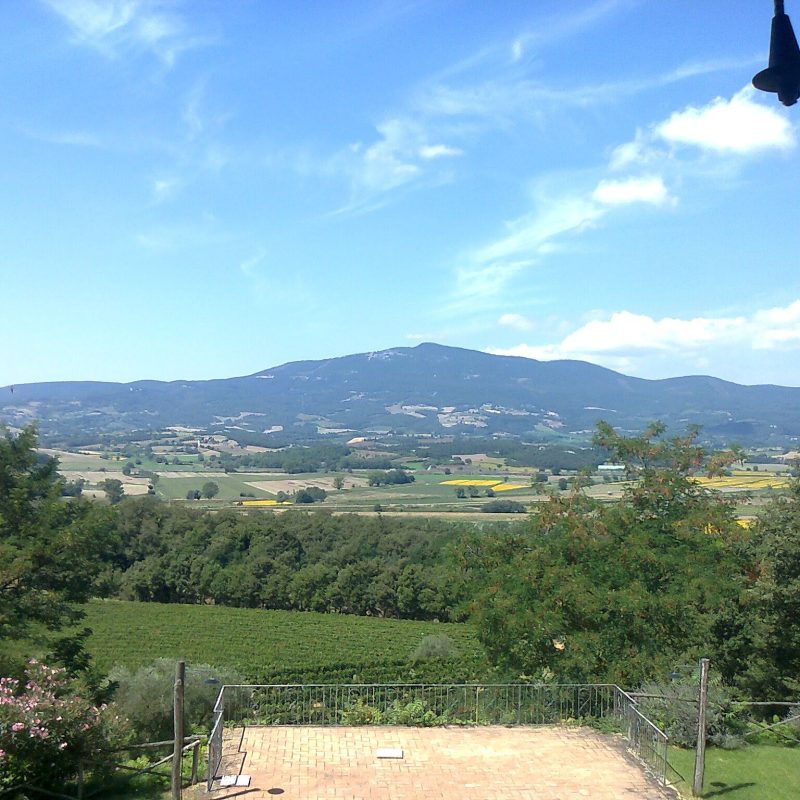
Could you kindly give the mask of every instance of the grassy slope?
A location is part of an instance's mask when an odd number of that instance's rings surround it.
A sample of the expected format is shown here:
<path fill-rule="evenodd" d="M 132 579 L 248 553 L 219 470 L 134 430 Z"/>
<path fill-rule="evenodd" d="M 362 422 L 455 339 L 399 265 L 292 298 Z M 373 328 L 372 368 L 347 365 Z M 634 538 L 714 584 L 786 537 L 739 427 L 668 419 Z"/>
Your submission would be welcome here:
<path fill-rule="evenodd" d="M 135 667 L 159 657 L 182 658 L 190 662 L 233 667 L 249 681 L 277 682 L 431 680 L 424 666 L 411 669 L 407 660 L 421 639 L 428 634 L 447 634 L 455 644 L 459 657 L 450 664 L 451 675 L 441 675 L 440 680 L 461 680 L 478 677 L 485 668 L 483 652 L 471 628 L 467 625 L 393 620 L 351 616 L 192 605 L 169 605 L 112 601 L 94 601 L 88 605 L 87 625 L 94 631 L 87 645 L 99 668 L 106 671 L 115 664 Z"/>
<path fill-rule="evenodd" d="M 738 750 L 709 749 L 706 753 L 704 792 L 702 796 L 708 798 L 723 797 L 727 800 L 795 800 L 800 794 L 798 779 L 800 775 L 800 748 L 793 749 L 766 745 L 752 745 Z M 694 751 L 670 748 L 669 761 L 686 780 L 676 786 L 684 797 L 691 797 L 691 785 L 694 768 Z"/>

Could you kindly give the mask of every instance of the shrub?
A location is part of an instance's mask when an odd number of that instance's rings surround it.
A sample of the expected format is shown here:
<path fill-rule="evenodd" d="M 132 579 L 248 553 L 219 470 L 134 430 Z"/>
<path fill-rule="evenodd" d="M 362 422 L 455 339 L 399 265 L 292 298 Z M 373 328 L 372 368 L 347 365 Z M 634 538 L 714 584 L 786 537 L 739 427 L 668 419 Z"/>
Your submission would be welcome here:
<path fill-rule="evenodd" d="M 446 725 L 450 721 L 447 714 L 437 715 L 435 711 L 429 708 L 425 700 L 415 700 L 404 704 L 395 700 L 382 716 L 386 724 L 428 727 Z"/>
<path fill-rule="evenodd" d="M 641 691 L 644 696 L 639 703 L 642 713 L 668 735 L 671 743 L 684 747 L 694 747 L 697 740 L 697 730 L 699 671 L 697 667 L 682 667 L 677 670 L 677 677 L 668 683 L 652 683 L 643 685 Z M 714 745 L 729 749 L 743 745 L 742 736 L 746 726 L 742 710 L 737 710 L 718 676 L 710 675 L 709 680 L 708 705 L 706 714 L 707 738 Z"/>
<path fill-rule="evenodd" d="M 376 707 L 367 705 L 360 697 L 352 706 L 342 712 L 341 720 L 342 724 L 351 726 L 366 725 L 402 725 L 424 727 L 448 725 L 451 721 L 447 713 L 438 714 L 423 700 L 415 700 L 405 703 L 398 700 L 393 701 L 391 705 L 383 711 Z"/>
<path fill-rule="evenodd" d="M 114 700 L 120 714 L 127 717 L 139 741 L 155 741 L 167 739 L 172 735 L 173 715 L 173 692 L 175 669 L 175 661 L 161 658 L 132 672 L 127 667 L 114 667 L 108 678 L 118 686 L 114 693 Z M 188 730 L 206 731 L 216 697 L 223 683 L 235 684 L 242 682 L 239 676 L 230 669 L 219 670 L 208 665 L 193 665 L 186 669 L 184 697 L 186 726 Z"/>
<path fill-rule="evenodd" d="M 424 636 L 412 653 L 410 659 L 412 663 L 431 660 L 450 660 L 458 657 L 458 652 L 456 647 L 451 638 L 444 634 L 437 634 Z"/>
<path fill-rule="evenodd" d="M 383 723 L 383 715 L 379 709 L 365 704 L 363 699 L 359 698 L 353 706 L 342 712 L 342 724 L 351 726 L 368 725 L 376 725 Z"/>
<path fill-rule="evenodd" d="M 523 513 L 527 510 L 524 505 L 516 501 L 505 499 L 485 503 L 481 508 L 481 511 L 489 513 Z"/>
<path fill-rule="evenodd" d="M 23 783 L 29 783 L 43 789 L 58 788 L 76 775 L 80 760 L 95 758 L 125 737 L 125 725 L 106 705 L 96 706 L 80 692 L 81 686 L 66 681 L 65 670 L 47 667 L 33 659 L 27 663 L 25 683 L 9 677 L 0 678 L 0 788 L 7 788 Z"/>
<path fill-rule="evenodd" d="M 323 501 L 327 496 L 327 492 L 323 489 L 313 486 L 297 491 L 294 498 L 294 502 L 297 504 L 309 504 L 318 501 Z"/>

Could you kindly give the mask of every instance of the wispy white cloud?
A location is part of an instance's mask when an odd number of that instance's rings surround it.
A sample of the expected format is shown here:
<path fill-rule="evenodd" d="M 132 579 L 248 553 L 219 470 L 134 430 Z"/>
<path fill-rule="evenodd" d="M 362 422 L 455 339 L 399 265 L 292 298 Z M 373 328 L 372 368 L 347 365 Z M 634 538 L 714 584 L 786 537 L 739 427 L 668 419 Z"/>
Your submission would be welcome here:
<path fill-rule="evenodd" d="M 525 316 L 517 313 L 505 313 L 497 320 L 497 324 L 503 327 L 508 327 L 516 330 L 523 331 L 529 330 L 534 326 L 531 320 Z"/>
<path fill-rule="evenodd" d="M 38 129 L 24 128 L 23 134 L 35 140 L 52 144 L 79 147 L 100 148 L 104 147 L 104 141 L 100 135 L 86 131 L 71 130 L 57 131 L 51 131 Z"/>
<path fill-rule="evenodd" d="M 729 99 L 717 98 L 702 107 L 690 107 L 674 113 L 668 119 L 637 131 L 634 139 L 613 149 L 607 164 L 597 169 L 606 173 L 591 189 L 586 186 L 586 176 L 580 173 L 560 181 L 561 192 L 534 191 L 533 210 L 506 225 L 506 232 L 495 240 L 466 254 L 455 270 L 457 280 L 453 301 L 447 309 L 458 312 L 477 310 L 486 299 L 502 297 L 511 281 L 524 271 L 539 264 L 568 239 L 609 220 L 611 215 L 631 206 L 646 206 L 670 209 L 679 202 L 673 188 L 708 168 L 707 159 L 724 163 L 726 169 L 735 173 L 746 160 L 767 150 L 782 151 L 796 146 L 796 131 L 783 113 L 757 101 L 752 90 L 745 88 Z"/>
<path fill-rule="evenodd" d="M 409 333 L 404 336 L 407 340 L 416 342 L 433 341 L 435 337 L 430 334 L 426 333 Z"/>
<path fill-rule="evenodd" d="M 196 220 L 166 223 L 153 226 L 136 234 L 134 240 L 138 246 L 147 250 L 166 252 L 196 249 L 231 243 L 235 237 L 230 233 L 222 229 L 215 217 L 211 214 L 205 212 Z"/>
<path fill-rule="evenodd" d="M 453 300 L 448 309 L 459 313 L 484 307 L 488 299 L 502 296 L 511 281 L 524 271 L 539 264 L 548 256 L 557 251 L 565 238 L 576 236 L 597 225 L 612 212 L 623 207 L 638 204 L 659 206 L 674 202 L 660 176 L 643 176 L 618 181 L 602 180 L 592 189 L 567 191 L 561 194 L 538 191 L 534 202 L 535 210 L 507 224 L 504 236 L 467 254 L 456 270 L 457 283 Z"/>
<path fill-rule="evenodd" d="M 706 74 L 724 71 L 741 71 L 761 62 L 763 57 L 686 63 L 666 72 L 603 82 L 557 85 L 526 74 L 517 68 L 509 69 L 505 62 L 495 62 L 485 53 L 480 63 L 481 71 L 477 74 L 460 74 L 432 80 L 419 87 L 414 97 L 413 107 L 421 114 L 451 118 L 464 117 L 491 127 L 505 126 L 518 119 L 542 119 L 569 109 L 586 109 L 609 104 Z"/>
<path fill-rule="evenodd" d="M 144 50 L 152 52 L 167 66 L 172 66 L 181 53 L 194 47 L 210 43 L 208 39 L 192 35 L 188 30 L 184 18 L 175 9 L 175 4 L 161 0 L 40 0 L 67 24 L 76 42 L 92 47 L 111 58 L 123 51 Z"/>
<path fill-rule="evenodd" d="M 191 89 L 185 98 L 182 110 L 181 117 L 186 127 L 187 133 L 187 137 L 191 140 L 196 138 L 201 135 L 206 127 L 206 122 L 201 112 L 201 106 L 205 92 L 205 85 L 201 82 L 197 82 Z"/>
<path fill-rule="evenodd" d="M 265 261 L 268 252 L 263 248 L 259 248 L 256 253 L 251 256 L 240 263 L 239 268 L 243 275 L 249 278 L 253 277 L 256 273 L 259 266 Z"/>
<path fill-rule="evenodd" d="M 546 44 L 552 44 L 596 25 L 610 16 L 636 4 L 633 0 L 598 0 L 582 7 L 577 4 L 571 4 L 567 12 L 541 20 L 535 30 L 527 31 L 517 36 L 511 43 L 510 52 L 512 61 L 517 62 L 532 49 L 536 49 Z"/>
<path fill-rule="evenodd" d="M 459 148 L 432 140 L 432 133 L 423 121 L 408 117 L 399 116 L 385 120 L 376 126 L 377 140 L 370 144 L 356 142 L 329 160 L 321 169 L 325 172 L 344 175 L 350 183 L 350 198 L 346 206 L 336 213 L 345 213 L 377 207 L 382 203 L 386 194 L 401 187 L 428 179 L 436 179 L 436 173 L 431 172 L 433 162 L 462 155 L 463 151 Z M 309 169 L 308 161 L 303 161 L 304 168 Z"/>
<path fill-rule="evenodd" d="M 427 145 L 420 148 L 419 155 L 422 159 L 428 160 L 445 157 L 454 157 L 463 155 L 463 150 L 459 148 L 448 146 L 441 143 L 436 145 Z"/>
<path fill-rule="evenodd" d="M 645 177 L 634 177 L 622 180 L 601 180 L 592 194 L 593 199 L 606 206 L 617 206 L 641 203 L 656 205 L 661 205 L 672 200 L 662 177 L 658 176 L 649 176 Z"/>
<path fill-rule="evenodd" d="M 155 178 L 152 182 L 152 191 L 153 199 L 157 202 L 162 202 L 174 197 L 181 183 L 180 178 L 173 176 Z"/>

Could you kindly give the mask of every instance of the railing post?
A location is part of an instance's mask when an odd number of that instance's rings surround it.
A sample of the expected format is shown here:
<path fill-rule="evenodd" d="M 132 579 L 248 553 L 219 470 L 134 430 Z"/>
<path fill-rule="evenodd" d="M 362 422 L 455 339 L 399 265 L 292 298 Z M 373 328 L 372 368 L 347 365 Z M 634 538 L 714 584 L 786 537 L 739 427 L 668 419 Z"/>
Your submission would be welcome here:
<path fill-rule="evenodd" d="M 708 681 L 709 659 L 704 657 L 700 662 L 700 682 L 698 704 L 698 728 L 694 778 L 692 791 L 695 796 L 699 796 L 702 792 L 704 780 L 706 729 L 706 715 L 708 688 Z"/>
<path fill-rule="evenodd" d="M 191 785 L 195 785 L 197 782 L 197 778 L 199 758 L 199 749 L 200 743 L 199 739 L 195 742 L 195 746 L 193 748 L 191 781 Z"/>
<path fill-rule="evenodd" d="M 173 700 L 174 734 L 174 745 L 172 769 L 171 792 L 171 800 L 181 800 L 182 792 L 182 777 L 181 773 L 182 759 L 182 750 L 184 742 L 184 697 L 185 661 L 177 661 L 176 666 Z"/>

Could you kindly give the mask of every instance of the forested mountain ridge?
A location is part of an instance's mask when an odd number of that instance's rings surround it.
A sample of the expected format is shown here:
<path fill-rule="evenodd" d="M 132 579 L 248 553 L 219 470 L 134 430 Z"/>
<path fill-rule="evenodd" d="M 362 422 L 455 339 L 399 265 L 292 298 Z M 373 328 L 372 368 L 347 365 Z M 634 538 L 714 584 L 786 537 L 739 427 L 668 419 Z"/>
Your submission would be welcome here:
<path fill-rule="evenodd" d="M 43 430 L 112 432 L 177 425 L 195 426 L 206 430 L 238 428 L 256 433 L 280 429 L 291 438 L 340 433 L 346 436 L 386 432 L 418 434 L 556 434 L 590 430 L 600 418 L 634 431 L 656 418 L 675 428 L 698 423 L 709 436 L 761 443 L 785 443 L 800 435 L 800 389 L 769 385 L 745 386 L 702 375 L 658 380 L 639 379 L 582 361 L 548 361 L 497 355 L 427 343 L 411 348 L 399 348 L 315 361 L 291 362 L 247 376 L 203 381 L 67 382 L 22 384 L 0 389 L 0 421 L 17 426 L 38 418 Z"/>

